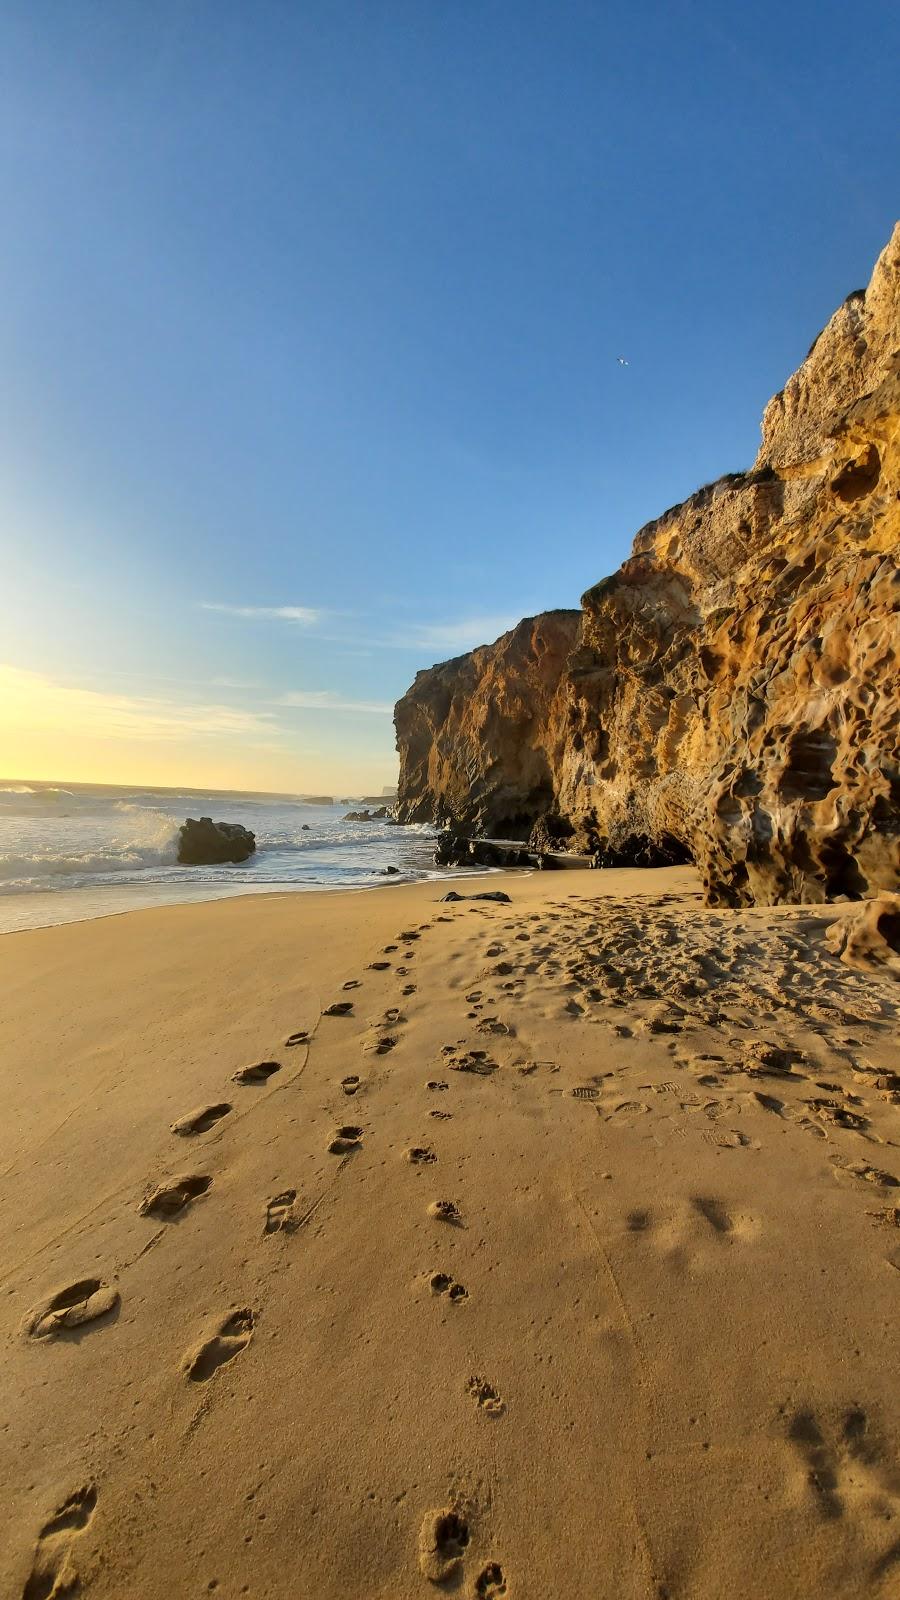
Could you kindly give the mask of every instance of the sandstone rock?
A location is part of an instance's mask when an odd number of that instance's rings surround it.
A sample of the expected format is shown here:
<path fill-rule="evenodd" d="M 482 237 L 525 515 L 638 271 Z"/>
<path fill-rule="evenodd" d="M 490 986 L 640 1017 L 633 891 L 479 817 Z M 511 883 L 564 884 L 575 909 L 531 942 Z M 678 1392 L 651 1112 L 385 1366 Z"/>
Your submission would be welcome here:
<path fill-rule="evenodd" d="M 553 611 L 525 620 L 495 643 L 419 673 L 413 685 L 395 709 L 400 766 L 398 817 L 405 823 L 449 819 L 470 834 L 482 828 L 512 838 L 526 838 L 535 819 L 552 807 L 554 784 L 556 702 L 565 665 L 579 632 L 580 614 L 574 611 Z"/>
<path fill-rule="evenodd" d="M 720 478 L 642 529 L 620 571 L 586 591 L 580 615 L 561 611 L 525 621 L 496 643 L 420 674 L 394 715 L 401 761 L 399 813 L 403 819 L 448 818 L 466 828 L 543 841 L 566 839 L 568 848 L 593 853 L 601 865 L 692 858 L 702 871 L 708 903 L 736 905 L 860 898 L 900 885 L 900 224 L 864 292 L 851 295 L 818 338 L 803 365 L 765 410 L 762 447 L 753 470 Z"/>
<path fill-rule="evenodd" d="M 240 824 L 214 821 L 208 817 L 203 817 L 198 820 L 190 818 L 181 826 L 178 853 L 178 862 L 193 865 L 239 863 L 247 859 L 255 850 L 255 835 Z"/>
<path fill-rule="evenodd" d="M 827 942 L 845 964 L 864 971 L 880 971 L 900 978 L 900 895 L 882 895 L 866 902 L 832 925 L 826 935 Z M 875 1081 L 878 1088 L 894 1089 L 893 1075 L 887 1075 L 883 1084 L 880 1078 Z"/>

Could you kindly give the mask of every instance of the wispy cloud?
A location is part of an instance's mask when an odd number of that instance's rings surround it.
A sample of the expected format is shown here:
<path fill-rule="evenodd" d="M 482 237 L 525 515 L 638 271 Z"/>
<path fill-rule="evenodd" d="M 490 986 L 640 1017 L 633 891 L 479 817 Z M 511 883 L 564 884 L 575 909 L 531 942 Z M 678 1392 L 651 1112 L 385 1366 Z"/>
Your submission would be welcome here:
<path fill-rule="evenodd" d="M 313 691 L 298 690 L 285 692 L 274 703 L 282 707 L 341 713 L 357 713 L 383 715 L 393 714 L 394 707 L 392 703 L 388 702 L 348 699 L 332 691 Z"/>
<path fill-rule="evenodd" d="M 316 637 L 324 643 L 346 645 L 352 640 L 355 645 L 370 647 L 353 653 L 367 654 L 374 650 L 399 650 L 420 652 L 423 656 L 433 652 L 432 659 L 441 654 L 457 654 L 494 641 L 517 624 L 520 618 L 501 615 L 487 615 L 448 621 L 418 624 L 406 623 L 395 626 L 390 632 L 365 634 L 318 633 Z"/>
<path fill-rule="evenodd" d="M 492 642 L 516 625 L 518 619 L 503 615 L 488 615 L 465 618 L 461 620 L 409 625 L 385 641 L 396 647 L 411 649 L 464 651 Z"/>
<path fill-rule="evenodd" d="M 252 606 L 202 601 L 199 607 L 205 610 L 247 619 L 255 619 L 285 621 L 309 626 L 319 622 L 326 613 L 322 609 L 293 605 L 271 606 Z"/>
<path fill-rule="evenodd" d="M 423 623 L 388 624 L 388 631 L 378 632 L 379 615 L 371 613 L 367 616 L 373 632 L 359 631 L 359 614 L 350 629 L 342 628 L 341 619 L 352 617 L 352 613 L 295 605 L 262 606 L 203 601 L 199 604 L 203 610 L 244 619 L 283 622 L 318 629 L 315 637 L 323 643 L 336 644 L 360 654 L 372 649 L 394 649 L 436 656 L 457 654 L 492 642 L 515 625 L 518 618 L 502 614 L 477 615 L 451 620 Z M 330 696 L 304 702 L 307 709 L 382 710 L 383 706 L 370 702 L 340 701 L 340 697 Z M 331 631 L 323 632 L 320 625 L 328 621 Z"/>
<path fill-rule="evenodd" d="M 281 732 L 272 711 L 253 711 L 220 703 L 184 702 L 166 698 L 122 695 L 85 688 L 9 665 L 0 665 L 0 724 L 5 730 L 58 731 L 72 737 L 97 737 L 158 743 L 240 738 L 251 741 L 279 739 Z"/>

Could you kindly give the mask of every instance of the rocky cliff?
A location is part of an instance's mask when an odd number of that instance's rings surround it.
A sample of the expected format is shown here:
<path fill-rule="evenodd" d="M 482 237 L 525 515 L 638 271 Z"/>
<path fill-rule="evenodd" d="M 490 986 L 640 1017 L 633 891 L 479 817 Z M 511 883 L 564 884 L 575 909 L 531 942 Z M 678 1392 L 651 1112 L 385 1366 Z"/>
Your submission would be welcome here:
<path fill-rule="evenodd" d="M 512 837 L 526 837 L 536 820 L 552 810 L 562 743 L 559 732 L 565 720 L 565 668 L 580 631 L 580 611 L 552 611 L 523 621 L 496 642 L 420 673 L 394 712 L 400 756 L 399 815 L 405 821 L 455 820 L 474 830 Z"/>
<path fill-rule="evenodd" d="M 650 845 L 692 857 L 701 869 L 710 903 L 761 904 L 875 894 L 900 882 L 900 224 L 865 289 L 849 296 L 816 340 L 805 362 L 764 413 L 762 447 L 752 470 L 711 484 L 640 531 L 623 567 L 583 595 L 581 613 L 556 612 L 525 622 L 493 645 L 420 674 L 395 713 L 401 761 L 400 813 L 409 819 L 441 814 L 486 831 L 555 834 L 614 862 L 634 859 Z"/>

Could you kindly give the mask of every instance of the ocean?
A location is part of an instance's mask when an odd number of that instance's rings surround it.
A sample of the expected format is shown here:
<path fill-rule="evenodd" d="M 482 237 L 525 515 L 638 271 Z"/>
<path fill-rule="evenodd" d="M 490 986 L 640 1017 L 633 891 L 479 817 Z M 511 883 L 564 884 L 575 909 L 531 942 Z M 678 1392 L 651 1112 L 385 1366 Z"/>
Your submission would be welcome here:
<path fill-rule="evenodd" d="M 250 893 L 361 888 L 460 875 L 433 867 L 433 828 L 394 826 L 381 821 L 355 823 L 343 821 L 347 809 L 360 809 L 360 801 L 321 805 L 283 796 L 203 791 L 0 782 L 0 933 L 43 926 L 145 907 Z M 256 834 L 256 854 L 242 865 L 191 867 L 177 864 L 178 828 L 188 816 L 243 823 Z"/>

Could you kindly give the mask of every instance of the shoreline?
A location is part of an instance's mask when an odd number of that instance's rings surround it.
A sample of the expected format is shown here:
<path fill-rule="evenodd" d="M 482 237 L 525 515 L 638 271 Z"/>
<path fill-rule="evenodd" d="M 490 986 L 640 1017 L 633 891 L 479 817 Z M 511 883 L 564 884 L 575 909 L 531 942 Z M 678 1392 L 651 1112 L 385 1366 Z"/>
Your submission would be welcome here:
<path fill-rule="evenodd" d="M 176 909 L 180 906 L 207 904 L 234 899 L 269 897 L 368 893 L 388 889 L 414 888 L 420 885 L 450 883 L 493 875 L 500 869 L 485 866 L 470 869 L 434 868 L 434 876 L 411 879 L 402 875 L 385 875 L 384 880 L 352 885 L 315 883 L 308 886 L 298 882 L 221 885 L 183 884 L 170 888 L 164 883 L 91 886 L 67 889 L 38 890 L 0 894 L 0 938 L 16 933 L 84 923 L 145 910 Z M 116 897 L 128 898 L 129 904 L 112 905 Z M 21 907 L 20 920 L 13 922 L 13 908 Z M 535 869 L 517 869 L 524 876 Z M 90 904 L 96 909 L 80 909 Z"/>
<path fill-rule="evenodd" d="M 693 868 L 489 874 L 512 900 L 443 902 L 441 882 L 396 885 L 390 895 L 327 891 L 243 895 L 31 930 L 30 939 L 0 939 L 1 1190 L 9 1223 L 0 1239 L 1 1329 L 7 1362 L 0 1481 L 7 1536 L 0 1554 L 0 1591 L 21 1596 L 53 1563 L 95 1600 L 207 1592 L 280 1600 L 313 1593 L 325 1600 L 427 1600 L 445 1566 L 454 1595 L 531 1600 L 563 1591 L 574 1600 L 720 1600 L 725 1593 L 887 1600 L 900 1563 L 900 1400 L 893 1374 L 900 1240 L 891 1218 L 900 1190 L 900 1103 L 888 1088 L 898 1012 L 896 982 L 843 967 L 824 938 L 844 906 L 705 909 Z M 453 1513 L 466 1539 L 441 1549 L 440 1516 Z"/>

